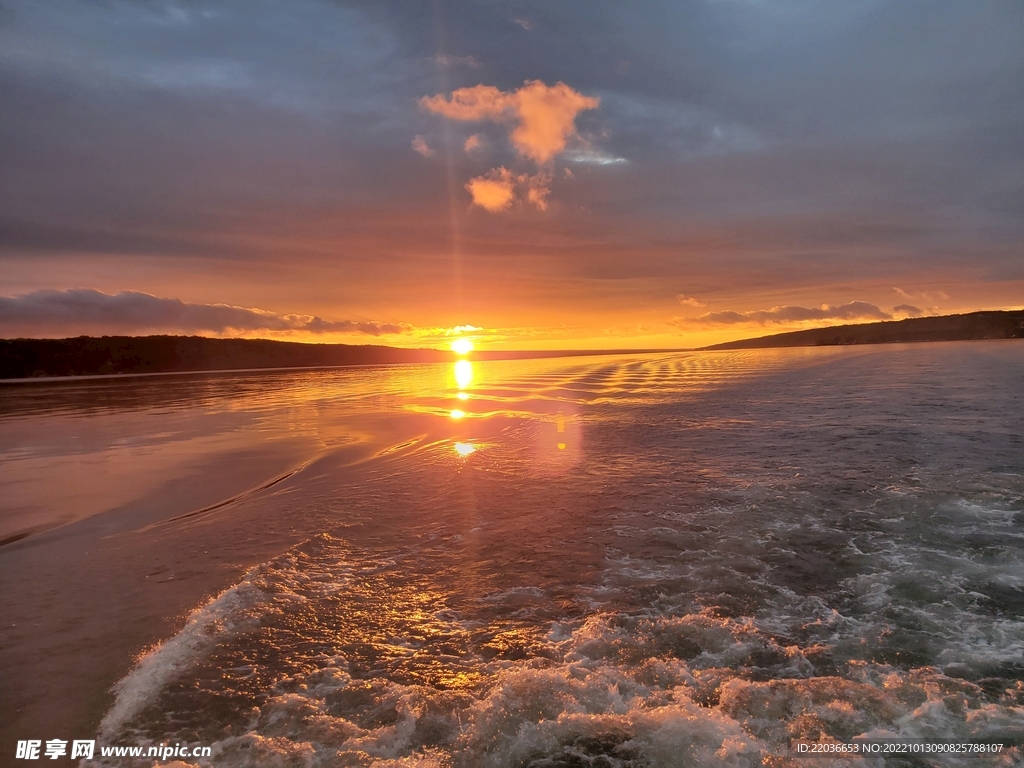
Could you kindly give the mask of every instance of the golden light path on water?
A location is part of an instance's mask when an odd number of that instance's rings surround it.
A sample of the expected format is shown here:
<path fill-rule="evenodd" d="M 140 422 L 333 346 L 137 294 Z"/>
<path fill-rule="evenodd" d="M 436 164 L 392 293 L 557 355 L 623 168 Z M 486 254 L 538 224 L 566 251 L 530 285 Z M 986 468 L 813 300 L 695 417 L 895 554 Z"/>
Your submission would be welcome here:
<path fill-rule="evenodd" d="M 467 401 L 471 398 L 467 390 L 473 382 L 474 374 L 472 361 L 463 358 L 474 349 L 474 345 L 470 339 L 462 337 L 452 342 L 451 347 L 452 351 L 463 357 L 454 363 L 453 373 L 457 388 L 456 398 L 462 401 Z M 455 451 L 461 457 L 465 458 L 476 450 L 472 443 L 466 442 L 455 442 Z M 456 420 L 462 419 L 467 415 L 463 409 L 453 409 L 449 414 L 451 419 Z"/>
<path fill-rule="evenodd" d="M 460 358 L 453 363 L 452 374 L 455 385 L 455 398 L 464 403 L 472 400 L 471 388 L 476 377 L 473 362 L 466 358 L 475 348 L 473 343 L 469 338 L 462 337 L 452 342 L 450 347 Z M 556 453 L 568 451 L 569 443 L 566 428 L 566 417 L 564 412 L 560 410 L 546 418 L 554 422 L 555 432 L 554 440 L 548 445 L 553 444 Z M 454 450 L 460 458 L 465 459 L 479 449 L 482 445 L 472 443 L 472 438 L 458 437 L 453 439 Z M 472 416 L 485 416 L 494 414 L 474 413 L 465 406 L 450 409 L 448 413 L 450 420 L 461 422 Z"/>
<path fill-rule="evenodd" d="M 465 359 L 457 361 L 454 365 L 454 373 L 455 379 L 460 390 L 466 390 L 473 381 L 473 367 L 471 362 Z"/>

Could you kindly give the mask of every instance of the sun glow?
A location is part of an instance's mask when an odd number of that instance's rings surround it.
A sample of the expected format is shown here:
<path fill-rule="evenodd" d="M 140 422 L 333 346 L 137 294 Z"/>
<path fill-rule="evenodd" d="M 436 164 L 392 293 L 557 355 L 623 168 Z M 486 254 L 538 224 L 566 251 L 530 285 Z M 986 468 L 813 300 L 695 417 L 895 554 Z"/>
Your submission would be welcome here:
<path fill-rule="evenodd" d="M 465 417 L 466 413 L 459 409 L 455 409 L 450 412 L 450 417 L 457 420 Z"/>
<path fill-rule="evenodd" d="M 464 457 L 476 451 L 476 447 L 470 443 L 460 442 L 454 444 L 455 450 L 459 455 Z"/>
<path fill-rule="evenodd" d="M 474 346 L 470 339 L 462 337 L 455 340 L 451 343 L 451 348 L 457 355 L 466 355 L 474 349 Z"/>

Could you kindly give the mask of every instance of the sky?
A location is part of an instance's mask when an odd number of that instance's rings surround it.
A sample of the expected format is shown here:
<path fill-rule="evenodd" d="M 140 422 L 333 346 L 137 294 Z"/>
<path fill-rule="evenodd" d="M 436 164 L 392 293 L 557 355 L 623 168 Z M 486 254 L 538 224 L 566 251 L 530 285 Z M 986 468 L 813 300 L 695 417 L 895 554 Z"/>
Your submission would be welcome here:
<path fill-rule="evenodd" d="M 1024 306 L 1024 5 L 1018 0 L 724 0 L 425 2 L 415 0 L 150 2 L 141 0 L 0 0 L 0 337 L 170 333 L 441 347 L 458 335 L 472 335 L 479 348 L 681 348 L 816 326 Z"/>

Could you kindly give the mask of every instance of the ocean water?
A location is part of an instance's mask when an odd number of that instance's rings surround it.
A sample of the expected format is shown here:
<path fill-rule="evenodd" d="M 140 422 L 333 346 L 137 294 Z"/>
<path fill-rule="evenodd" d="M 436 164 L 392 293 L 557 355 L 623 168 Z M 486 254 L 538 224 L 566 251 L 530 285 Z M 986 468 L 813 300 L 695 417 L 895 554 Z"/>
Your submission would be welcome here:
<path fill-rule="evenodd" d="M 586 358 L 336 371 L 309 371 L 31 385 L 0 392 L 7 545 L 0 548 L 0 576 L 20 579 L 27 592 L 3 598 L 20 626 L 5 641 L 24 714 L 45 694 L 30 681 L 75 679 L 98 690 L 62 715 L 103 744 L 211 744 L 214 756 L 188 766 L 589 766 L 1022 765 L 1019 745 L 987 758 L 798 758 L 793 742 L 845 741 L 859 735 L 923 739 L 988 739 L 1024 744 L 1024 343 L 969 343 Z M 74 608 L 88 604 L 95 632 L 69 632 L 49 661 L 25 653 Z M 27 585 L 47 581 L 38 563 L 88 549 L 95 554 L 75 567 L 76 587 L 57 586 L 47 602 Z M 58 567 L 48 584 L 68 584 Z"/>

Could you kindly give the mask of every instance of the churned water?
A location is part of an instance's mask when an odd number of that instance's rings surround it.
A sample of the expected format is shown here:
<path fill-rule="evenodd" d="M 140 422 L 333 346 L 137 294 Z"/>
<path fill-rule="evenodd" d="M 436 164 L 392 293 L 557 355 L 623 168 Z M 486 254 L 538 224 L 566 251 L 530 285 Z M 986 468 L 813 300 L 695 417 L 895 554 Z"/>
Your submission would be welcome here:
<path fill-rule="evenodd" d="M 1024 721 L 1024 344 L 994 342 L 481 363 L 454 373 L 445 368 L 280 374 L 223 398 L 259 427 L 224 429 L 242 440 L 260 432 L 295 441 L 295 464 L 231 501 L 143 521 L 105 535 L 183 537 L 231 546 L 243 536 L 260 541 L 268 556 L 194 611 L 118 681 L 98 729 L 103 743 L 209 743 L 215 766 L 689 766 L 882 765 L 882 760 L 797 758 L 793 742 L 845 741 L 862 734 L 920 739 L 992 739 L 1021 743 Z M 917 757 L 900 765 L 1019 765 L 1022 752 L 1012 746 L 989 758 Z M 270 546 L 283 523 L 298 533 L 284 552 Z M 163 408 L 172 420 L 200 406 L 195 399 Z M 115 419 L 125 411 L 114 405 L 91 418 Z M 43 408 L 35 418 L 60 418 L 61 409 Z"/>

